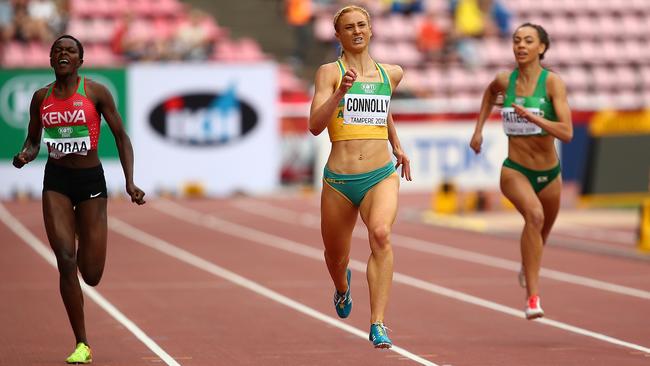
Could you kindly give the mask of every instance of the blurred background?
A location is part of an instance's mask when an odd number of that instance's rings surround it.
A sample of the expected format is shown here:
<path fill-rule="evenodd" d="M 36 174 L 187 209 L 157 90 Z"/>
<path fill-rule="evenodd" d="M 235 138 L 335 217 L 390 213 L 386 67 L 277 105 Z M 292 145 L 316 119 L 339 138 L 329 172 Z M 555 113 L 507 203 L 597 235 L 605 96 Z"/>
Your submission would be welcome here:
<path fill-rule="evenodd" d="M 510 34 L 525 21 L 543 25 L 552 39 L 543 65 L 560 75 L 567 85 L 575 130 L 573 142 L 558 145 L 563 170 L 565 207 L 619 206 L 639 208 L 650 188 L 650 0 L 376 0 L 354 1 L 318 0 L 190 0 L 0 0 L 0 198 L 39 197 L 46 149 L 42 147 L 40 159 L 19 171 L 11 167 L 11 157 L 20 150 L 25 137 L 32 92 L 55 79 L 49 65 L 49 50 L 54 39 L 65 32 L 78 38 L 86 49 L 81 73 L 101 82 L 111 90 L 135 147 L 136 183 L 151 195 L 229 196 L 235 194 L 262 194 L 280 191 L 317 192 L 329 145 L 326 134 L 316 137 L 308 134 L 307 121 L 316 67 L 336 59 L 339 52 L 332 23 L 333 13 L 342 6 L 356 3 L 370 10 L 374 36 L 370 53 L 378 62 L 399 64 L 406 70 L 404 79 L 395 93 L 391 108 L 403 146 L 412 160 L 414 181 L 402 184 L 402 192 L 424 194 L 423 204 L 440 213 L 506 210 L 510 207 L 498 193 L 499 168 L 507 152 L 507 140 L 501 129 L 497 107 L 485 130 L 484 152 L 476 157 L 468 147 L 483 92 L 497 72 L 514 68 Z M 104 127 L 100 149 L 111 194 L 123 194 L 123 176 L 110 131 Z"/>

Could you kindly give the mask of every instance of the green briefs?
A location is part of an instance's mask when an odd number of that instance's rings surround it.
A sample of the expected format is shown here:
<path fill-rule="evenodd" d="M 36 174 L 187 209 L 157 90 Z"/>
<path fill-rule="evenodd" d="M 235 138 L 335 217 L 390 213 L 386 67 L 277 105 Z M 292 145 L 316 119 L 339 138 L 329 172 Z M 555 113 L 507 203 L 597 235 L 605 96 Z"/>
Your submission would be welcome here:
<path fill-rule="evenodd" d="M 378 183 L 390 176 L 395 170 L 393 163 L 390 162 L 384 166 L 369 172 L 358 174 L 339 174 L 331 172 L 327 167 L 324 168 L 323 181 L 340 193 L 356 206 L 360 205 L 367 192 Z"/>
<path fill-rule="evenodd" d="M 561 171 L 561 168 L 559 162 L 554 168 L 547 170 L 540 171 L 536 170 L 529 169 L 515 162 L 508 158 L 506 158 L 503 163 L 503 167 L 508 167 L 521 173 L 527 177 L 536 193 L 538 193 L 543 189 L 559 175 Z"/>

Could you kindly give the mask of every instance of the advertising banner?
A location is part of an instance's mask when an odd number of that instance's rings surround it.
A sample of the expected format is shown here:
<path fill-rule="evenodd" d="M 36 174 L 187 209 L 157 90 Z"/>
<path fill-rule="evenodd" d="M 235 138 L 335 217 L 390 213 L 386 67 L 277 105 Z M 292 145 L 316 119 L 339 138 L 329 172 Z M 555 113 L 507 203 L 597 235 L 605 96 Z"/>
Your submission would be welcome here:
<path fill-rule="evenodd" d="M 27 134 L 30 102 L 35 91 L 54 81 L 54 75 L 51 69 L 1 69 L 0 74 L 0 198 L 8 198 L 14 191 L 31 192 L 39 195 L 42 188 L 42 181 L 44 165 L 47 157 L 47 147 L 42 143 L 38 158 L 34 161 L 19 170 L 10 165 L 13 157 L 21 149 Z M 126 75 L 124 69 L 86 69 L 82 68 L 79 74 L 101 83 L 106 86 L 113 96 L 119 111 L 124 120 L 125 126 L 128 131 L 128 119 L 124 118 L 127 110 Z M 107 184 L 109 188 L 123 189 L 124 181 L 113 136 L 105 121 L 102 121 L 100 138 L 98 151 L 106 172 Z"/>
<path fill-rule="evenodd" d="M 280 153 L 278 120 L 276 106 L 278 89 L 274 63 L 252 63 L 245 64 L 137 64 L 129 68 L 129 94 L 131 98 L 130 119 L 133 123 L 131 137 L 135 152 L 135 180 L 146 191 L 168 191 L 177 192 L 187 185 L 198 185 L 204 187 L 208 194 L 221 195 L 242 192 L 258 193 L 271 191 L 279 186 Z"/>

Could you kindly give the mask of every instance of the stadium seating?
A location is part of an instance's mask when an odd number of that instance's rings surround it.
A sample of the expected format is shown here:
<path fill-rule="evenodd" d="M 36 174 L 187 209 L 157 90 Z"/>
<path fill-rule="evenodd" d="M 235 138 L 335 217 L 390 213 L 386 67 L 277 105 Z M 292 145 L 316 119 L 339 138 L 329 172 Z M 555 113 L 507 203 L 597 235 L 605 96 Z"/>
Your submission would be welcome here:
<path fill-rule="evenodd" d="M 625 109 L 633 109 L 649 105 L 650 93 L 650 1 L 644 0 L 499 0 L 513 15 L 512 28 L 527 21 L 545 26 L 551 38 L 551 47 L 543 64 L 560 75 L 567 84 L 570 102 L 574 108 L 588 110 L 604 106 Z M 463 64 L 458 58 L 450 57 L 443 60 L 433 60 L 413 53 L 418 26 L 425 17 L 430 17 L 443 32 L 450 33 L 453 26 L 448 0 L 425 0 L 425 13 L 406 16 L 388 12 L 371 14 L 374 38 L 371 50 L 373 57 L 382 62 L 401 64 L 405 70 L 405 79 L 399 90 L 407 96 L 413 95 L 441 100 L 459 99 L 462 95 L 463 102 L 471 99 L 475 110 L 479 104 L 483 91 L 498 70 L 511 70 L 514 66 L 511 39 L 489 35 L 477 41 L 476 59 L 478 70 Z M 336 5 L 320 6 L 314 25 L 315 35 L 319 40 L 329 43 L 335 42 L 331 20 Z"/>

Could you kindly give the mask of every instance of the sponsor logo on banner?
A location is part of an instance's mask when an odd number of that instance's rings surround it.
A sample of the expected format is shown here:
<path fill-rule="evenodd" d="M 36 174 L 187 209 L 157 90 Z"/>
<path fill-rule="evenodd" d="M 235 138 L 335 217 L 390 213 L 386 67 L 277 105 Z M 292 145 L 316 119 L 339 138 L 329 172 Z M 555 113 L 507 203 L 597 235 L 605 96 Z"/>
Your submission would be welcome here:
<path fill-rule="evenodd" d="M 194 93 L 174 96 L 162 101 L 154 107 L 149 116 L 149 124 L 161 137 L 179 144 L 204 147 L 228 144 L 244 138 L 247 134 L 251 133 L 258 123 L 258 113 L 247 103 L 237 98 L 234 88 L 231 88 L 222 94 L 202 93 Z"/>

